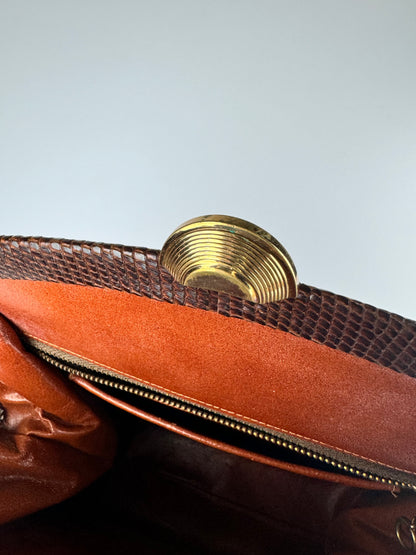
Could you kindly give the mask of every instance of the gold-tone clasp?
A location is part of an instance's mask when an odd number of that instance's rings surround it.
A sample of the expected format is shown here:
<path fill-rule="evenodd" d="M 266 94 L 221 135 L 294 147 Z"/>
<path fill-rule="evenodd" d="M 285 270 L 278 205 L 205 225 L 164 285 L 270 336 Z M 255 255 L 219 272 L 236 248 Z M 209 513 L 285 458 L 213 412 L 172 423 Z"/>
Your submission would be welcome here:
<path fill-rule="evenodd" d="M 413 517 L 411 521 L 407 518 L 402 516 L 396 520 L 396 535 L 398 540 L 403 548 L 411 552 L 416 553 L 416 517 Z"/>
<path fill-rule="evenodd" d="M 179 283 L 191 287 L 197 287 L 226 293 L 259 303 L 267 303 L 297 296 L 297 274 L 293 261 L 282 245 L 266 231 L 251 223 L 235 217 L 215 215 L 209 215 L 190 220 L 180 226 L 170 235 L 162 249 L 160 256 L 160 262 L 173 276 Z"/>

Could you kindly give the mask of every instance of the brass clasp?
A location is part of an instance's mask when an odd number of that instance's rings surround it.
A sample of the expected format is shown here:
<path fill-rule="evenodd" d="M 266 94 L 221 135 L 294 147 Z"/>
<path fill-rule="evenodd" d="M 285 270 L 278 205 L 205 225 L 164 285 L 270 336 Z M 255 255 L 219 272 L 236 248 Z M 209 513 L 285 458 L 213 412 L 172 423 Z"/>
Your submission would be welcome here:
<path fill-rule="evenodd" d="M 215 215 L 194 218 L 183 224 L 170 235 L 162 249 L 160 256 L 160 262 L 173 276 L 179 283 L 191 287 L 203 288 L 225 293 L 259 303 L 269 303 L 297 295 L 297 276 L 294 264 L 284 247 L 266 231 L 251 223 L 235 217 Z"/>

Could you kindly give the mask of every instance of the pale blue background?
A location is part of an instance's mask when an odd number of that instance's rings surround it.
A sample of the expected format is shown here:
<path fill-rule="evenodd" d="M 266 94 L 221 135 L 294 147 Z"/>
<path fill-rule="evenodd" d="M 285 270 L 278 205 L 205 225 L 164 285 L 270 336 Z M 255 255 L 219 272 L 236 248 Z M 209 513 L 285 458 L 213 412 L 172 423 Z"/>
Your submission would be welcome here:
<path fill-rule="evenodd" d="M 0 233 L 57 236 L 160 247 L 173 228 L 190 217 L 210 213 L 226 213 L 249 219 L 273 233 L 288 249 L 297 264 L 300 280 L 416 318 L 415 278 L 416 134 L 416 2 L 412 0 L 289 0 L 285 1 L 187 0 L 111 1 L 87 0 L 0 0 Z"/>

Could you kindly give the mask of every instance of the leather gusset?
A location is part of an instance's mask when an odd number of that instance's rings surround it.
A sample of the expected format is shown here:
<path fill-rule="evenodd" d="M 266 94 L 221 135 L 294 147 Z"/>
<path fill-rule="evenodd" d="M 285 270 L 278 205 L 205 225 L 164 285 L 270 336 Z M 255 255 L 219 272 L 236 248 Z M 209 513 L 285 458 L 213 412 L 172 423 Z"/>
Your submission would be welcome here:
<path fill-rule="evenodd" d="M 115 435 L 111 424 L 89 403 L 83 400 L 79 390 L 44 363 L 25 350 L 11 325 L 0 316 L 0 403 L 4 410 L 4 417 L 0 423 L 0 524 L 54 504 L 71 496 L 91 482 L 110 467 L 115 453 Z"/>
<path fill-rule="evenodd" d="M 118 291 L 93 287 L 24 280 L 0 280 L 0 311 L 26 334 L 112 369 L 123 375 L 204 406 L 272 430 L 281 431 L 382 464 L 408 472 L 416 473 L 416 439 L 414 434 L 416 382 L 411 378 L 371 362 L 281 331 L 242 320 L 228 318 L 215 313 L 164 303 Z"/>

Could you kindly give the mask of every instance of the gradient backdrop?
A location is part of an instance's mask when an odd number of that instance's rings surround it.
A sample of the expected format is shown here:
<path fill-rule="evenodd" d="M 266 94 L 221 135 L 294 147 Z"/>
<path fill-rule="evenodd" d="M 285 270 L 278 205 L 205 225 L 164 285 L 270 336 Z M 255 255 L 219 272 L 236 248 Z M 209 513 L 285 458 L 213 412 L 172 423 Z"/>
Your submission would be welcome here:
<path fill-rule="evenodd" d="M 415 275 L 416 269 L 416 2 L 412 0 L 273 0 L 151 0 L 147 1 L 51 0 L 0 0 L 0 233 L 53 236 L 159 247 L 172 230 L 187 218 L 209 213 L 225 213 L 249 219 L 273 233 L 292 253 L 301 280 L 416 319 Z"/>

